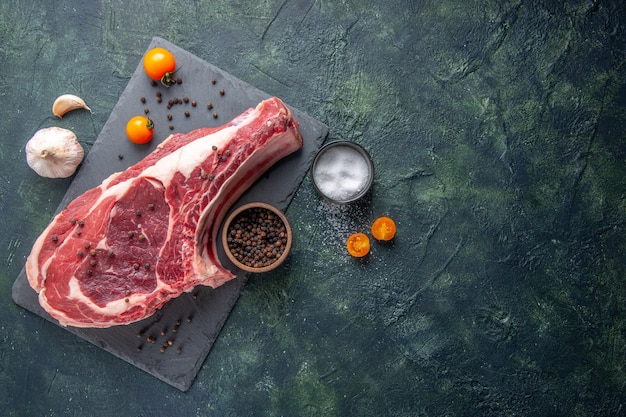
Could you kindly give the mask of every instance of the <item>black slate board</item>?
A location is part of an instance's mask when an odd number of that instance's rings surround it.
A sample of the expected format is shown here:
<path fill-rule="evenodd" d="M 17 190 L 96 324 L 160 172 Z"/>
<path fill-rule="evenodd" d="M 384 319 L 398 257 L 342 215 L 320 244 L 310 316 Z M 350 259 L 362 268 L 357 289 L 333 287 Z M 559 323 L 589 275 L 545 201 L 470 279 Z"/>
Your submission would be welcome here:
<path fill-rule="evenodd" d="M 58 211 L 83 192 L 99 184 L 112 173 L 122 170 L 142 159 L 172 132 L 187 132 L 196 128 L 217 126 L 227 122 L 248 108 L 271 96 L 242 81 L 161 38 L 153 38 L 148 49 L 159 46 L 169 49 L 176 56 L 179 77 L 184 81 L 167 89 L 161 86 L 152 86 L 140 62 L 128 84 L 59 206 Z M 190 387 L 247 281 L 247 274 L 237 270 L 230 264 L 220 248 L 222 264 L 238 275 L 235 279 L 216 289 L 200 287 L 171 301 L 153 316 L 137 323 L 105 329 L 84 329 L 64 327 L 69 331 L 183 391 Z M 250 201 L 263 201 L 285 211 L 319 148 L 328 134 L 328 128 L 317 120 L 291 107 L 299 124 L 305 143 L 301 150 L 277 163 L 234 204 L 233 208 Z M 155 137 L 149 145 L 135 145 L 126 140 L 124 131 L 126 122 L 132 115 L 143 114 L 146 107 L 155 123 Z M 13 299 L 17 304 L 38 315 L 56 323 L 39 305 L 36 292 L 30 288 L 23 270 L 13 285 Z M 167 110 L 167 102 L 173 98 L 186 97 L 199 103 L 194 108 L 190 103 L 176 104 Z M 163 103 L 156 103 L 156 91 L 162 92 Z M 207 110 L 207 103 L 213 103 L 213 109 Z M 144 105 L 140 100 L 141 96 L 147 98 Z M 168 113 L 173 115 L 172 121 L 167 120 Z M 190 112 L 190 117 L 184 117 L 185 110 Z M 174 127 L 173 131 L 168 128 L 171 123 Z"/>

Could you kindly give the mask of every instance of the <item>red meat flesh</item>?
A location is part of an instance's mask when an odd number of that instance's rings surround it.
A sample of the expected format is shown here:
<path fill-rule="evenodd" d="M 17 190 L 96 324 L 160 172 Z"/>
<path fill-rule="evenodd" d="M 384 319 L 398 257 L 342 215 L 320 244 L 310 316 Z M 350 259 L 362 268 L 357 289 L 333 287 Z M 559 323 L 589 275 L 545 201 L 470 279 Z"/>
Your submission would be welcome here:
<path fill-rule="evenodd" d="M 277 98 L 271 98 L 250 109 L 221 127 L 199 129 L 186 134 L 176 134 L 169 137 L 144 159 L 122 172 L 113 174 L 100 185 L 79 196 L 57 215 L 36 241 L 26 262 L 26 270 L 29 283 L 38 293 L 41 306 L 64 326 L 102 328 L 134 322 L 150 316 L 169 300 L 198 285 L 217 287 L 235 277 L 221 265 L 216 253 L 216 239 L 220 224 L 231 205 L 274 163 L 302 147 L 303 140 L 290 110 Z"/>

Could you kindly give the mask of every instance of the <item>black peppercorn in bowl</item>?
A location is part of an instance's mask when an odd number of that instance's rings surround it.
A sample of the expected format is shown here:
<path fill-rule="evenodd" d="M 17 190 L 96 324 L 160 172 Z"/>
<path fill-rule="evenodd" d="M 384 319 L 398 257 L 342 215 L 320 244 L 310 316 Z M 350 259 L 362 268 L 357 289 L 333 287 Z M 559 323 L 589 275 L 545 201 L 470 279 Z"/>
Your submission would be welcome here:
<path fill-rule="evenodd" d="M 248 272 L 259 273 L 266 272 L 276 268 L 285 260 L 289 253 L 292 243 L 292 230 L 284 214 L 275 207 L 265 203 L 256 202 L 243 205 L 232 212 L 225 222 L 222 232 L 222 241 L 225 253 L 231 262 L 240 269 Z"/>

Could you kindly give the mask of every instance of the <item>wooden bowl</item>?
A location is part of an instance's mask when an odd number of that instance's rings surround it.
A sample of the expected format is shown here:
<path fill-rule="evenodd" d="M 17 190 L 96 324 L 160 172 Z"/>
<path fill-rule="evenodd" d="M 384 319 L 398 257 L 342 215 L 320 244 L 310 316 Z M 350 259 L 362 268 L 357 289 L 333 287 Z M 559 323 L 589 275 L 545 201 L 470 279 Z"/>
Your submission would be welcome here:
<path fill-rule="evenodd" d="M 288 255 L 292 245 L 292 230 L 288 221 L 282 212 L 275 207 L 260 201 L 243 205 L 232 212 L 226 220 L 222 232 L 222 241 L 225 253 L 231 262 L 238 268 L 245 271 L 255 273 L 262 273 L 272 270 L 281 265 Z M 260 224 L 259 219 L 262 213 L 273 215 L 273 220 L 265 220 L 271 222 L 261 225 L 266 227 L 265 236 L 258 230 L 256 234 L 250 233 L 237 235 L 237 230 L 243 231 L 241 227 L 234 229 L 243 216 L 247 218 L 250 224 Z M 256 255 L 261 258 L 253 261 L 250 251 L 246 251 L 245 247 L 266 248 L 275 252 L 270 257 L 262 255 L 264 251 L 257 251 Z M 256 238 L 256 246 L 247 245 L 245 240 L 251 240 Z M 272 226 L 279 229 L 274 231 L 268 230 Z M 273 239 L 277 239 L 281 242 L 278 246 Z M 279 235 L 284 226 L 284 236 Z"/>

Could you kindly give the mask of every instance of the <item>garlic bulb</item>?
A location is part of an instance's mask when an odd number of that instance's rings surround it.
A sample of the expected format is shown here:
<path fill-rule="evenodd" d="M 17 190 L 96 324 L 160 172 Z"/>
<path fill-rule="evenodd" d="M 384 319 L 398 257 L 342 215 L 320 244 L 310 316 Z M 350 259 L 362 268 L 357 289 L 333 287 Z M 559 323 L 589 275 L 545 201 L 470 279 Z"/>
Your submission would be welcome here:
<path fill-rule="evenodd" d="M 71 176 L 83 159 L 84 155 L 84 151 L 81 145 L 79 144 L 76 136 L 72 131 L 57 127 L 49 127 L 38 130 L 26 145 L 26 152 L 27 162 L 30 167 L 41 176 L 51 178 L 65 178 Z"/>

